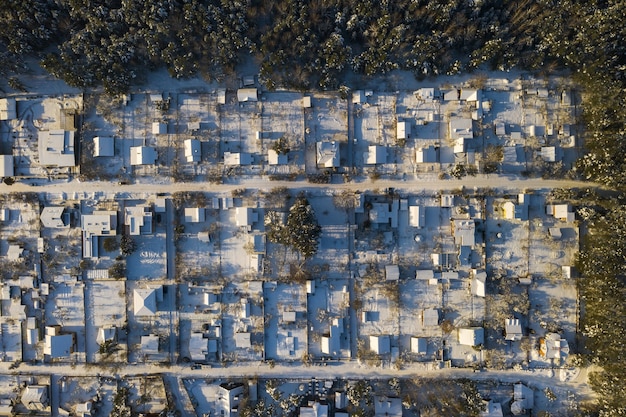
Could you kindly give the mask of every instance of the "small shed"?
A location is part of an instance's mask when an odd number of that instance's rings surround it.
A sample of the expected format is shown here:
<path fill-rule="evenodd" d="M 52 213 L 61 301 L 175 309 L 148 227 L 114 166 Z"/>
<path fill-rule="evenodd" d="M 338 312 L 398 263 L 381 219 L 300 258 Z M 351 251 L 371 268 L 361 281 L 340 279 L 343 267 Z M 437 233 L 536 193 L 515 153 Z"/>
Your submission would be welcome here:
<path fill-rule="evenodd" d="M 399 266 L 397 265 L 386 265 L 385 268 L 385 276 L 387 281 L 398 281 L 400 273 L 399 272 Z"/>
<path fill-rule="evenodd" d="M 243 88 L 237 90 L 237 96 L 238 100 L 240 103 L 245 102 L 257 102 L 258 100 L 258 92 L 256 88 Z"/>
<path fill-rule="evenodd" d="M 521 340 L 523 335 L 522 332 L 522 327 L 519 319 L 505 319 L 505 340 L 510 341 L 517 341 Z"/>
<path fill-rule="evenodd" d="M 469 346 L 478 346 L 484 344 L 484 328 L 480 327 L 463 327 L 458 329 L 458 336 L 459 344 Z"/>
<path fill-rule="evenodd" d="M 97 136 L 93 138 L 94 144 L 93 157 L 109 157 L 114 156 L 114 137 L 105 137 Z"/>
<path fill-rule="evenodd" d="M 368 152 L 365 152 L 364 157 L 364 161 L 366 165 L 383 164 L 387 162 L 387 148 L 383 146 L 377 145 L 373 145 L 368 147 Z"/>
<path fill-rule="evenodd" d="M 157 121 L 152 123 L 152 134 L 155 135 L 160 135 L 167 134 L 167 123 Z"/>
<path fill-rule="evenodd" d="M 407 121 L 399 120 L 397 122 L 397 139 L 407 139 L 410 134 L 410 126 Z"/>
<path fill-rule="evenodd" d="M 186 139 L 184 142 L 184 151 L 187 162 L 200 162 L 201 158 L 201 142 L 197 139 Z"/>
<path fill-rule="evenodd" d="M 422 337 L 421 337 L 412 336 L 410 341 L 411 345 L 411 352 L 417 354 L 421 355 L 425 355 L 427 352 L 427 339 Z"/>
<path fill-rule="evenodd" d="M 369 339 L 370 343 L 370 349 L 377 354 L 383 355 L 384 354 L 389 354 L 391 350 L 390 343 L 390 339 L 389 335 L 370 335 Z"/>

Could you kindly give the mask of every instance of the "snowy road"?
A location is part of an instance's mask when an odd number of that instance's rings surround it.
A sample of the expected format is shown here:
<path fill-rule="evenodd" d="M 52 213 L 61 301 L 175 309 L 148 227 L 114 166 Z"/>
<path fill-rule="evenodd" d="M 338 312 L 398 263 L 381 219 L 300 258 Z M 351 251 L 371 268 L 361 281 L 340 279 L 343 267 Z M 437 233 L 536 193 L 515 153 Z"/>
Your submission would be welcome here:
<path fill-rule="evenodd" d="M 390 188 L 394 188 L 398 191 L 434 191 L 459 189 L 463 186 L 467 189 L 479 188 L 484 189 L 488 188 L 497 189 L 503 192 L 523 190 L 527 189 L 538 190 L 547 190 L 555 188 L 588 188 L 600 185 L 589 182 L 570 180 L 531 178 L 521 178 L 517 176 L 478 175 L 474 177 L 466 177 L 462 179 L 447 179 L 441 180 L 435 177 L 407 178 L 406 180 L 390 179 L 381 179 L 374 181 L 367 179 L 354 181 L 347 183 L 316 184 L 305 181 L 270 181 L 264 178 L 230 180 L 224 184 L 213 184 L 205 182 L 175 183 L 140 183 L 121 185 L 109 182 L 62 182 L 44 183 L 38 186 L 34 186 L 19 182 L 9 186 L 4 183 L 0 184 L 0 194 L 27 192 L 65 193 L 70 200 L 73 193 L 116 193 L 122 197 L 126 194 L 133 195 L 140 193 L 170 193 L 189 191 L 199 191 L 221 193 L 243 188 L 265 190 L 280 187 L 303 190 L 333 190 L 337 189 L 359 191 Z"/>

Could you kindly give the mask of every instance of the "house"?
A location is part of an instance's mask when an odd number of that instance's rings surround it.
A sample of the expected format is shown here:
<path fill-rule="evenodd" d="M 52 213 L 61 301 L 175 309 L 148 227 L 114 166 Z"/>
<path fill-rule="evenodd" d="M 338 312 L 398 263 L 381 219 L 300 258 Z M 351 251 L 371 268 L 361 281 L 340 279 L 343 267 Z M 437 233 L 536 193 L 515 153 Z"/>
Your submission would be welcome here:
<path fill-rule="evenodd" d="M 316 151 L 317 163 L 318 167 L 330 168 L 339 167 L 340 165 L 340 161 L 339 144 L 334 141 L 322 141 L 316 143 Z"/>
<path fill-rule="evenodd" d="M 224 152 L 224 165 L 229 166 L 244 166 L 251 165 L 253 161 L 252 155 L 248 153 L 240 153 L 238 152 L 234 153 L 228 152 Z"/>
<path fill-rule="evenodd" d="M 570 204 L 557 204 L 555 205 L 546 205 L 546 214 L 554 217 L 562 221 L 572 223 L 575 219 L 575 215 L 572 211 Z"/>
<path fill-rule="evenodd" d="M 503 417 L 503 412 L 501 403 L 492 401 L 494 400 L 490 400 L 488 401 L 483 401 L 484 405 L 485 405 L 484 409 L 480 412 L 479 417 Z"/>
<path fill-rule="evenodd" d="M 98 344 L 102 344 L 106 342 L 113 341 L 117 341 L 117 331 L 116 326 L 110 325 L 109 326 L 101 327 L 99 328 L 96 340 Z"/>
<path fill-rule="evenodd" d="M 329 333 L 322 335 L 321 342 L 321 349 L 322 353 L 329 355 L 339 355 L 341 350 L 340 343 L 340 339 L 343 334 L 344 330 L 344 318 L 333 318 Z"/>
<path fill-rule="evenodd" d="M 145 355 L 157 355 L 159 352 L 159 337 L 153 334 L 141 336 L 140 342 L 141 346 L 141 352 Z"/>
<path fill-rule="evenodd" d="M 416 91 L 415 94 L 419 99 L 429 102 L 433 101 L 435 97 L 435 88 L 430 87 L 432 88 L 422 88 Z"/>
<path fill-rule="evenodd" d="M 462 327 L 458 329 L 458 338 L 459 344 L 469 346 L 478 346 L 484 344 L 484 329 L 481 327 Z"/>
<path fill-rule="evenodd" d="M 380 397 L 376 396 L 374 400 L 374 404 L 375 412 L 374 417 L 402 417 L 402 402 L 400 398 Z"/>
<path fill-rule="evenodd" d="M 281 165 L 286 165 L 288 162 L 288 155 L 283 153 L 279 153 L 277 152 L 273 149 L 268 149 L 268 163 L 270 166 Z"/>
<path fill-rule="evenodd" d="M 355 104 L 361 104 L 366 102 L 367 98 L 364 91 L 362 90 L 357 90 L 352 93 L 352 103 Z"/>
<path fill-rule="evenodd" d="M 364 162 L 366 165 L 383 164 L 387 162 L 387 148 L 383 146 L 374 145 L 368 147 L 368 152 L 364 152 Z"/>
<path fill-rule="evenodd" d="M 513 401 L 511 405 L 511 412 L 515 415 L 521 415 L 526 414 L 531 411 L 534 407 L 534 391 L 528 387 L 521 383 L 515 383 L 514 388 Z"/>
<path fill-rule="evenodd" d="M 302 102 L 303 108 L 310 108 L 312 107 L 312 103 L 311 96 L 304 96 Z"/>
<path fill-rule="evenodd" d="M 462 88 L 460 94 L 460 100 L 468 102 L 480 102 L 481 100 L 481 90 L 479 89 L 468 89 Z"/>
<path fill-rule="evenodd" d="M 49 207 L 44 207 L 40 216 L 40 220 L 43 226 L 49 228 L 54 228 L 61 229 L 69 227 L 69 222 L 67 218 L 65 218 L 70 216 L 64 216 L 65 207 L 53 206 L 47 206 Z"/>
<path fill-rule="evenodd" d="M 529 204 L 529 195 L 522 193 L 518 195 L 517 203 L 515 203 L 508 201 L 502 204 L 503 217 L 506 219 L 515 219 L 524 221 L 528 220 Z"/>
<path fill-rule="evenodd" d="M 188 139 L 184 141 L 184 154 L 187 162 L 201 162 L 201 142 L 197 139 Z"/>
<path fill-rule="evenodd" d="M 380 203 L 376 202 L 372 203 L 372 207 L 369 211 L 369 219 L 372 223 L 379 224 L 387 224 L 394 228 L 398 228 L 398 221 L 399 201 L 394 199 L 391 204 L 387 203 Z"/>
<path fill-rule="evenodd" d="M 517 341 L 521 340 L 523 336 L 522 331 L 522 327 L 519 319 L 505 319 L 505 340 L 510 341 Z"/>
<path fill-rule="evenodd" d="M 329 413 L 329 408 L 327 404 L 322 404 L 316 401 L 314 402 L 309 401 L 308 406 L 304 406 L 300 407 L 299 417 L 328 417 Z"/>
<path fill-rule="evenodd" d="M 412 227 L 420 228 L 424 227 L 425 223 L 425 209 L 420 206 L 409 206 L 409 225 Z"/>
<path fill-rule="evenodd" d="M 81 225 L 83 233 L 83 258 L 98 258 L 98 238 L 102 236 L 116 236 L 117 220 L 117 211 L 95 211 L 91 214 L 86 214 L 81 216 Z"/>
<path fill-rule="evenodd" d="M 157 311 L 157 289 L 151 288 L 139 288 L 133 290 L 133 312 L 136 317 L 146 317 L 155 316 Z"/>
<path fill-rule="evenodd" d="M 15 98 L 2 98 L 0 101 L 0 121 L 12 120 L 17 118 L 17 109 L 16 102 Z"/>
<path fill-rule="evenodd" d="M 410 340 L 411 352 L 417 354 L 421 355 L 425 355 L 427 352 L 427 339 L 422 337 L 420 337 L 412 336 Z"/>
<path fill-rule="evenodd" d="M 164 101 L 163 93 L 153 93 L 149 95 L 149 98 L 151 103 L 156 104 L 160 103 Z"/>
<path fill-rule="evenodd" d="M 216 92 L 217 94 L 217 103 L 222 105 L 226 104 L 226 89 L 224 88 L 218 88 Z"/>
<path fill-rule="evenodd" d="M 505 136 L 506 134 L 506 127 L 505 123 L 500 121 L 496 121 L 494 125 L 495 130 L 495 134 L 498 136 Z"/>
<path fill-rule="evenodd" d="M 562 237 L 562 229 L 559 227 L 550 227 L 549 230 L 549 234 L 552 239 L 556 241 L 556 240 L 560 240 Z"/>
<path fill-rule="evenodd" d="M 439 313 L 438 309 L 433 308 L 429 308 L 427 309 L 423 309 L 422 312 L 422 325 L 425 327 L 431 327 L 438 326 L 439 324 Z"/>
<path fill-rule="evenodd" d="M 468 118 L 452 118 L 449 123 L 449 131 L 450 139 L 455 141 L 458 139 L 473 139 L 473 121 Z"/>
<path fill-rule="evenodd" d="M 72 167 L 76 166 L 75 149 L 75 138 L 74 131 L 57 129 L 46 131 L 39 131 L 38 139 L 39 163 L 44 166 L 67 167 Z"/>
<path fill-rule="evenodd" d="M 416 149 L 416 163 L 438 163 L 438 153 L 437 149 L 433 145 L 426 147 L 421 147 Z"/>
<path fill-rule="evenodd" d="M 473 247 L 476 245 L 475 232 L 475 221 L 472 219 L 464 219 L 460 220 L 453 220 L 455 241 L 456 245 Z"/>
<path fill-rule="evenodd" d="M 404 140 L 402 139 L 407 139 L 410 135 L 410 124 L 406 121 L 404 121 L 398 120 L 396 125 L 397 131 L 397 139 Z"/>
<path fill-rule="evenodd" d="M 29 410 L 34 411 L 41 411 L 46 410 L 49 406 L 49 393 L 48 395 L 49 387 L 46 385 L 27 385 L 22 393 L 21 397 L 21 401 L 24 406 Z"/>
<path fill-rule="evenodd" d="M 244 389 L 244 385 L 240 383 L 223 383 L 219 385 L 217 392 L 217 399 L 215 413 L 216 416 L 229 417 L 239 417 L 239 405 L 243 399 Z"/>
<path fill-rule="evenodd" d="M 235 341 L 235 346 L 238 348 L 246 349 L 251 348 L 251 334 L 248 332 L 238 332 L 240 333 L 235 333 L 234 337 Z"/>
<path fill-rule="evenodd" d="M 185 223 L 200 223 L 205 222 L 205 213 L 206 213 L 204 208 L 195 207 L 193 208 L 184 208 L 184 219 Z"/>
<path fill-rule="evenodd" d="M 557 160 L 557 148 L 554 146 L 543 146 L 545 147 L 541 147 L 540 154 L 541 159 L 546 162 L 556 162 Z"/>
<path fill-rule="evenodd" d="M 385 277 L 387 281 L 398 281 L 400 275 L 399 270 L 399 266 L 397 265 L 386 265 L 385 268 Z"/>
<path fill-rule="evenodd" d="M 471 291 L 473 295 L 481 297 L 485 297 L 486 281 L 487 275 L 485 271 L 473 269 L 472 272 L 473 277 L 471 283 Z"/>
<path fill-rule="evenodd" d="M 291 323 L 295 323 L 296 321 L 296 317 L 297 315 L 295 311 L 283 311 L 282 314 L 282 323 L 288 324 Z"/>
<path fill-rule="evenodd" d="M 75 334 L 71 333 L 61 333 L 61 326 L 47 326 L 45 330 L 45 341 L 43 353 L 52 359 L 69 357 L 74 352 L 75 342 Z"/>
<path fill-rule="evenodd" d="M 202 361 L 206 360 L 206 355 L 208 352 L 208 339 L 204 338 L 204 334 L 197 332 L 192 332 L 189 341 L 189 345 L 190 359 L 193 361 Z"/>
<path fill-rule="evenodd" d="M 109 157 L 114 156 L 114 137 L 104 137 L 96 136 L 93 140 L 94 144 L 93 155 L 95 157 Z"/>
<path fill-rule="evenodd" d="M 391 350 L 390 343 L 390 335 L 370 335 L 369 338 L 370 346 L 370 350 L 380 355 L 389 354 Z"/>
<path fill-rule="evenodd" d="M 152 234 L 152 213 L 149 207 L 137 206 L 133 207 L 124 207 L 124 224 L 129 235 L 134 236 Z"/>
<path fill-rule="evenodd" d="M 245 227 L 250 231 L 254 223 L 258 222 L 258 215 L 257 211 L 252 208 L 246 207 L 237 207 L 235 214 L 236 225 L 241 227 Z"/>
<path fill-rule="evenodd" d="M 238 102 L 242 103 L 243 102 L 257 102 L 258 100 L 258 93 L 256 88 L 242 88 L 237 90 L 237 96 Z"/>
<path fill-rule="evenodd" d="M 459 90 L 457 89 L 450 89 L 452 90 L 448 90 L 442 91 L 443 99 L 443 101 L 452 101 L 459 100 L 460 94 Z"/>
<path fill-rule="evenodd" d="M 542 339 L 540 339 L 540 346 L 539 351 L 540 355 L 548 359 L 558 359 L 566 357 L 569 353 L 569 345 L 566 339 L 562 338 L 559 334 L 555 333 L 549 333 Z"/>
<path fill-rule="evenodd" d="M 10 177 L 14 176 L 14 160 L 12 155 L 0 155 L 0 178 Z"/>
<path fill-rule="evenodd" d="M 153 165 L 157 158 L 157 153 L 155 149 L 151 147 L 145 146 L 134 146 L 130 148 L 130 162 L 131 166 L 142 165 Z"/>

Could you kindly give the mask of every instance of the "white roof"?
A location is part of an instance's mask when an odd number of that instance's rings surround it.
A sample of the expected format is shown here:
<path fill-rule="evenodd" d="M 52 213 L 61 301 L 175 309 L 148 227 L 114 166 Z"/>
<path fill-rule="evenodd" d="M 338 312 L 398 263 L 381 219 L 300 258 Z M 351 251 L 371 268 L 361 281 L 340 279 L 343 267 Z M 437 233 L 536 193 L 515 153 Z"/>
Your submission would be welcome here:
<path fill-rule="evenodd" d="M 429 146 L 427 147 L 416 148 L 416 163 L 437 163 L 437 149 L 433 146 Z"/>
<path fill-rule="evenodd" d="M 76 166 L 74 143 L 74 131 L 68 131 L 57 129 L 46 131 L 39 131 L 38 140 L 39 160 L 40 164 L 46 166 L 69 167 Z"/>
<path fill-rule="evenodd" d="M 422 337 L 423 338 L 413 336 L 410 341 L 411 345 L 411 352 L 413 353 L 422 354 L 426 354 L 427 352 L 427 339 Z"/>
<path fill-rule="evenodd" d="M 133 293 L 133 306 L 135 316 L 154 316 L 157 310 L 156 303 L 156 289 L 135 289 Z"/>
<path fill-rule="evenodd" d="M 400 121 L 400 119 L 397 123 L 397 138 L 400 139 L 406 139 L 410 130 L 410 125 L 405 121 Z"/>
<path fill-rule="evenodd" d="M 251 334 L 247 332 L 243 332 L 245 333 L 235 333 L 235 344 L 237 348 L 242 348 L 246 349 L 251 347 Z"/>
<path fill-rule="evenodd" d="M 225 104 L 226 102 L 226 89 L 224 88 L 221 88 L 217 89 L 217 100 L 218 104 Z"/>
<path fill-rule="evenodd" d="M 50 206 L 48 207 L 44 207 L 40 216 L 40 220 L 44 227 L 53 228 L 65 228 L 70 226 L 63 223 L 62 217 L 65 207 Z"/>
<path fill-rule="evenodd" d="M 300 407 L 300 411 L 299 416 L 302 417 L 328 417 L 328 405 L 315 402 L 309 406 Z"/>
<path fill-rule="evenodd" d="M 258 213 L 254 209 L 246 207 L 237 207 L 235 216 L 236 220 L 236 226 L 251 226 L 258 221 Z"/>
<path fill-rule="evenodd" d="M 116 235 L 117 219 L 117 211 L 95 211 L 91 214 L 86 214 L 81 216 L 81 221 L 82 229 L 88 236 L 94 235 L 98 236 L 109 235 Z"/>
<path fill-rule="evenodd" d="M 481 90 L 473 89 L 462 89 L 461 91 L 460 98 L 461 100 L 470 101 L 479 101 L 481 98 Z"/>
<path fill-rule="evenodd" d="M 472 346 L 482 345 L 484 342 L 484 329 L 481 327 L 466 327 L 458 329 L 459 344 L 463 345 Z"/>
<path fill-rule="evenodd" d="M 73 334 L 68 334 L 56 335 L 46 334 L 45 339 L 44 354 L 54 358 L 69 357 L 73 350 Z"/>
<path fill-rule="evenodd" d="M 423 207 L 417 206 L 409 206 L 409 224 L 410 226 L 419 228 L 424 227 L 425 217 L 425 211 Z"/>
<path fill-rule="evenodd" d="M 280 154 L 276 152 L 276 151 L 272 149 L 268 149 L 268 164 L 271 165 L 284 165 L 288 163 L 288 155 L 286 154 Z"/>
<path fill-rule="evenodd" d="M 0 155 L 0 178 L 3 177 L 12 177 L 14 174 L 14 160 L 12 155 Z"/>
<path fill-rule="evenodd" d="M 368 152 L 364 154 L 365 164 L 371 165 L 374 164 L 383 164 L 387 162 L 387 148 L 383 146 L 375 145 L 368 147 Z"/>
<path fill-rule="evenodd" d="M 188 139 L 184 141 L 184 149 L 185 155 L 187 162 L 199 162 L 201 159 L 201 142 L 197 139 Z"/>
<path fill-rule="evenodd" d="M 151 165 L 155 163 L 157 156 L 156 150 L 154 148 L 146 146 L 137 146 L 133 147 L 130 147 L 130 161 L 131 165 Z"/>
<path fill-rule="evenodd" d="M 11 120 L 17 118 L 16 105 L 16 100 L 13 98 L 4 98 L 0 100 L 0 120 Z"/>
<path fill-rule="evenodd" d="M 370 341 L 370 349 L 378 354 L 385 354 L 390 353 L 390 339 L 389 335 L 370 335 L 369 339 Z"/>
<path fill-rule="evenodd" d="M 375 417 L 402 417 L 402 402 L 400 398 L 376 397 L 375 400 Z"/>
<path fill-rule="evenodd" d="M 239 102 L 254 102 L 258 101 L 257 90 L 256 88 L 244 88 L 242 89 L 238 89 L 237 92 L 237 97 Z"/>
<path fill-rule="evenodd" d="M 187 223 L 197 223 L 205 221 L 205 208 L 184 208 L 184 221 Z"/>
<path fill-rule="evenodd" d="M 475 244 L 475 223 L 473 219 L 468 220 L 454 220 L 454 234 L 456 243 L 462 246 L 468 246 L 473 247 Z"/>
<path fill-rule="evenodd" d="M 124 224 L 128 227 L 130 235 L 148 234 L 152 233 L 152 212 L 143 206 L 132 206 L 124 208 Z"/>
<path fill-rule="evenodd" d="M 97 136 L 93 138 L 94 144 L 93 157 L 107 157 L 114 156 L 114 137 L 103 137 Z"/>
<path fill-rule="evenodd" d="M 505 331 L 506 335 L 505 340 L 515 341 L 516 340 L 521 340 L 522 336 L 522 329 L 521 324 L 519 319 L 506 319 L 505 324 Z"/>
<path fill-rule="evenodd" d="M 157 335 L 146 335 L 141 337 L 141 347 L 142 353 L 147 354 L 158 354 L 159 351 L 158 348 L 159 339 Z"/>
<path fill-rule="evenodd" d="M 252 156 L 247 153 L 238 153 L 224 152 L 224 164 L 228 166 L 243 166 L 252 164 Z"/>
<path fill-rule="evenodd" d="M 557 159 L 557 154 L 556 147 L 552 146 L 548 146 L 546 147 L 541 147 L 541 149 L 540 154 L 542 159 L 547 162 L 555 162 Z"/>
<path fill-rule="evenodd" d="M 450 138 L 454 140 L 461 138 L 468 139 L 473 139 L 473 121 L 469 118 L 454 118 L 449 122 L 450 134 Z"/>
<path fill-rule="evenodd" d="M 326 168 L 339 167 L 340 165 L 340 158 L 339 145 L 335 142 L 325 141 L 317 142 L 316 146 L 317 152 L 317 164 Z"/>
<path fill-rule="evenodd" d="M 429 308 L 431 309 L 424 309 L 423 312 L 423 318 L 422 316 L 424 326 L 437 326 L 439 323 L 439 312 L 438 310 L 434 308 Z"/>
<path fill-rule="evenodd" d="M 48 386 L 40 385 L 28 385 L 24 390 L 21 397 L 21 401 L 23 405 L 27 408 L 31 410 L 39 410 L 43 408 L 47 407 L 48 399 Z"/>
<path fill-rule="evenodd" d="M 208 351 L 208 339 L 204 338 L 202 333 L 193 332 L 190 337 L 189 344 L 189 349 L 191 360 L 196 361 L 201 361 L 206 359 L 206 355 Z"/>
<path fill-rule="evenodd" d="M 481 297 L 485 297 L 486 281 L 486 272 L 484 271 L 473 270 L 473 278 L 471 284 L 471 288 L 472 294 Z"/>
<path fill-rule="evenodd" d="M 385 268 L 385 276 L 387 281 L 397 281 L 399 278 L 399 266 L 397 265 L 386 265 Z"/>

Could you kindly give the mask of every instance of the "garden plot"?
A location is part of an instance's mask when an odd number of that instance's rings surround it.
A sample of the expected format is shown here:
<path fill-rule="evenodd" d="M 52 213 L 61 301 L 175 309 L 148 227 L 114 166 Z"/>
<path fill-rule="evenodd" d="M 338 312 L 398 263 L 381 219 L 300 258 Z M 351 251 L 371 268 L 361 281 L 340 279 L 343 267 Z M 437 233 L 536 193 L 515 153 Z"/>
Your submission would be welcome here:
<path fill-rule="evenodd" d="M 265 359 L 294 360 L 301 360 L 304 354 L 308 352 L 307 329 L 307 301 L 305 287 L 299 284 L 285 284 L 270 282 L 265 282 L 264 287 L 265 309 Z"/>
<path fill-rule="evenodd" d="M 166 277 L 167 273 L 167 263 L 166 234 L 162 232 L 149 235 L 145 235 L 131 236 L 136 245 L 136 250 L 131 254 L 126 257 L 127 279 L 131 280 L 154 279 L 161 279 Z"/>
<path fill-rule="evenodd" d="M 529 231 L 529 222 L 515 219 L 510 220 L 503 218 L 502 207 L 505 202 L 510 200 L 488 198 L 487 212 L 494 214 L 489 216 L 486 222 L 486 241 L 487 264 L 490 271 L 497 271 L 504 274 L 510 278 L 524 278 L 528 276 Z"/>
<path fill-rule="evenodd" d="M 0 404 L 4 406 L 11 406 L 12 410 L 8 415 L 20 416 L 34 414 L 32 410 L 27 409 L 21 402 L 21 397 L 24 392 L 25 387 L 29 385 L 41 385 L 50 387 L 51 377 L 48 375 L 0 375 Z M 39 414 L 44 416 L 51 415 L 50 410 L 50 406 L 43 409 Z"/>
<path fill-rule="evenodd" d="M 346 276 L 350 253 L 349 254 L 351 230 L 348 221 L 348 216 L 346 211 L 337 209 L 334 205 L 332 197 L 322 196 L 315 196 L 308 200 L 314 210 L 318 222 L 322 229 L 317 255 L 311 261 L 314 266 L 318 266 L 324 272 L 324 276 L 331 278 L 343 278 Z"/>
<path fill-rule="evenodd" d="M 112 280 L 87 280 L 85 290 L 86 304 L 86 350 L 87 362 L 91 363 L 98 362 L 108 359 L 114 362 L 124 362 L 126 358 L 126 342 L 122 328 L 126 322 L 125 287 L 124 281 Z M 113 327 L 115 335 L 113 339 L 116 351 L 114 356 L 99 354 L 99 347 L 105 341 L 99 338 L 99 331 Z"/>
<path fill-rule="evenodd" d="M 400 346 L 403 351 L 411 351 L 410 339 L 412 336 L 429 338 L 429 340 L 440 338 L 442 333 L 440 324 L 442 313 L 442 285 L 430 285 L 427 280 L 409 280 L 400 283 L 400 302 L 402 307 L 400 310 Z M 429 356 L 433 353 L 429 351 Z"/>
<path fill-rule="evenodd" d="M 232 283 L 227 286 L 222 293 L 222 359 L 229 361 L 241 361 L 262 360 L 264 356 L 264 315 L 262 281 L 251 281 L 242 283 Z"/>
<path fill-rule="evenodd" d="M 232 177 L 238 172 L 243 175 L 254 173 L 256 168 L 260 166 L 260 157 L 261 149 L 256 137 L 257 132 L 262 131 L 262 106 L 261 102 L 245 102 L 236 104 L 226 104 L 221 107 L 219 123 L 219 128 L 221 136 L 221 156 L 223 162 L 224 152 L 237 153 L 241 153 L 251 155 L 252 160 L 252 164 L 242 164 L 235 166 L 226 166 L 225 177 Z"/>
<path fill-rule="evenodd" d="M 348 280 L 312 280 L 306 286 L 312 286 L 308 294 L 307 305 L 307 315 L 310 326 L 308 353 L 313 358 L 328 356 L 335 358 L 350 358 L 350 320 L 349 307 L 350 297 Z M 328 348 L 322 347 L 327 344 Z"/>
<path fill-rule="evenodd" d="M 3 350 L 0 356 L 3 362 L 14 362 L 23 360 L 22 353 L 23 349 L 22 342 L 22 320 L 18 321 L 14 318 L 18 316 L 12 314 L 11 316 L 7 317 L 6 316 L 0 317 L 0 348 Z M 18 306 L 15 304 L 15 310 L 18 310 Z M 31 357 L 33 355 L 27 355 Z"/>
<path fill-rule="evenodd" d="M 131 363 L 151 361 L 168 361 L 172 352 L 172 348 L 176 341 L 178 316 L 175 307 L 175 287 L 164 285 L 153 282 L 126 281 L 126 302 L 128 314 L 128 327 L 127 340 L 129 352 L 128 356 Z M 149 343 L 150 338 L 144 339 L 146 344 L 142 346 L 142 336 L 152 337 L 153 342 Z"/>
<path fill-rule="evenodd" d="M 269 174 L 281 174 L 296 173 L 304 170 L 306 149 L 305 144 L 303 95 L 299 93 L 276 92 L 274 93 L 264 93 L 262 125 L 261 137 L 259 141 L 264 156 L 274 147 L 279 139 L 284 140 L 289 151 L 287 155 L 288 163 L 284 165 L 269 165 L 269 161 L 265 159 L 264 169 Z"/>
<path fill-rule="evenodd" d="M 378 284 L 367 284 L 364 282 L 359 282 L 355 291 L 355 299 L 357 303 L 361 303 L 362 307 L 359 312 L 359 338 L 366 341 L 365 345 L 368 346 L 369 338 L 370 335 L 399 335 L 400 326 L 399 321 L 399 301 L 400 295 L 397 282 L 386 282 Z"/>
<path fill-rule="evenodd" d="M 60 325 L 62 332 L 70 332 L 75 334 L 75 339 L 76 345 L 74 354 L 71 357 L 74 361 L 85 362 L 85 316 L 84 283 L 76 280 L 67 275 L 54 277 L 54 281 L 50 286 L 50 293 L 46 300 L 45 307 L 45 325 L 48 326 Z"/>
<path fill-rule="evenodd" d="M 4 218 L 0 232 L 0 266 L 2 266 L 2 277 L 7 278 L 17 278 L 22 275 L 35 275 L 40 263 L 40 256 L 38 252 L 38 240 L 40 227 L 39 216 L 39 206 L 37 201 L 27 201 L 25 197 L 23 201 L 18 201 L 11 199 L 2 199 L 0 203 Z"/>
<path fill-rule="evenodd" d="M 191 333 L 201 333 L 206 336 L 207 343 L 212 343 L 211 340 L 215 342 L 215 349 L 207 349 L 208 355 L 208 360 L 213 361 L 220 360 L 222 347 L 219 342 L 222 337 L 222 333 L 219 329 L 222 316 L 222 307 L 223 289 L 222 285 L 192 282 L 191 283 L 179 284 L 179 312 L 180 355 L 182 358 L 193 359 L 190 350 Z M 203 359 L 196 361 L 203 362 Z"/>
<path fill-rule="evenodd" d="M 92 415 L 99 416 L 110 415 L 113 408 L 113 397 L 117 388 L 117 384 L 112 378 L 83 376 L 77 377 L 63 376 L 60 381 L 59 398 L 59 408 L 69 413 L 80 414 L 80 410 L 85 410 L 85 405 L 91 403 L 92 408 L 91 411 Z"/>
<path fill-rule="evenodd" d="M 325 93 L 327 94 L 316 94 L 312 96 L 312 107 L 305 115 L 306 151 L 306 156 L 305 169 L 307 174 L 313 174 L 318 172 L 317 161 L 316 143 L 324 141 L 335 141 L 339 147 L 340 157 L 340 166 L 352 166 L 351 161 L 352 155 L 348 150 L 348 107 L 347 100 L 341 98 L 335 94 Z"/>
<path fill-rule="evenodd" d="M 237 225 L 237 208 L 234 207 L 229 209 L 220 211 L 220 266 L 220 271 L 222 276 L 235 277 L 240 277 L 243 275 L 256 277 L 258 273 L 262 271 L 262 253 L 256 253 L 253 241 L 254 235 L 262 233 L 264 229 L 264 210 L 259 208 L 254 208 L 249 205 L 246 207 L 238 207 L 240 213 L 249 207 L 252 211 L 248 210 L 245 219 L 241 218 L 240 225 Z"/>
<path fill-rule="evenodd" d="M 167 404 L 167 397 L 162 375 L 153 375 L 149 376 L 143 375 L 144 376 L 126 377 L 124 381 L 128 387 L 128 403 L 132 405 L 133 412 L 143 415 L 158 415 L 166 410 Z"/>
<path fill-rule="evenodd" d="M 177 252 L 176 272 L 178 279 L 208 278 L 214 275 L 219 269 L 219 252 L 221 244 L 218 239 L 220 232 L 220 226 L 218 225 L 219 211 L 200 207 L 199 210 L 204 211 L 205 215 L 204 221 L 190 222 L 180 221 L 184 228 L 184 233 L 179 234 L 176 243 Z"/>
<path fill-rule="evenodd" d="M 151 102 L 149 95 L 137 94 L 123 107 L 123 117 L 122 121 L 123 129 L 121 136 L 122 140 L 117 141 L 116 146 L 120 145 L 120 150 L 124 161 L 123 172 L 132 172 L 137 177 L 143 177 L 144 180 L 152 178 L 158 178 L 158 170 L 157 165 L 143 165 L 131 166 L 130 161 L 130 147 L 135 146 L 142 146 L 157 147 L 157 140 L 156 136 L 152 134 L 152 123 L 156 121 L 160 121 L 163 117 L 160 110 L 157 110 L 155 103 Z"/>

